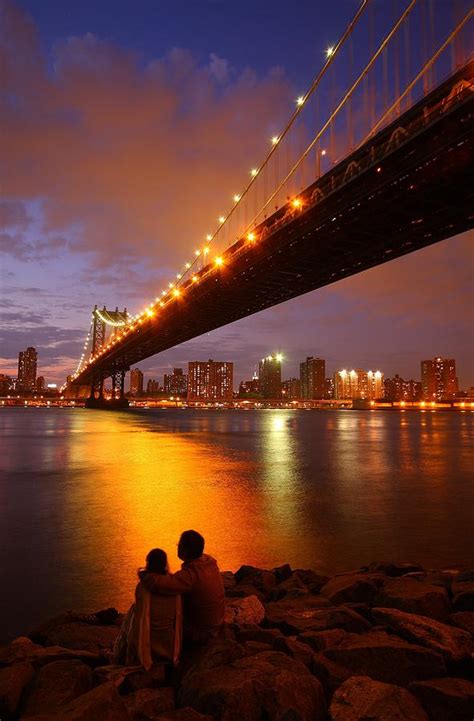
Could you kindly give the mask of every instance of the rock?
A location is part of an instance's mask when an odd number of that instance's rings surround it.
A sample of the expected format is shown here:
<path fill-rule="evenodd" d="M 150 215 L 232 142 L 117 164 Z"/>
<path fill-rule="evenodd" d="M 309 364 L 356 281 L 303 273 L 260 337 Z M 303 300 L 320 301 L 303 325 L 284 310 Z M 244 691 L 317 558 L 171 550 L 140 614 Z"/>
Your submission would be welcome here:
<path fill-rule="evenodd" d="M 190 707 L 186 707 L 167 712 L 159 715 L 155 717 L 154 721 L 215 721 L 212 716 L 202 714 L 198 712 Z"/>
<path fill-rule="evenodd" d="M 243 643 L 250 641 L 254 641 L 262 643 L 266 643 L 273 646 L 276 639 L 283 637 L 282 632 L 275 628 L 271 629 L 263 628 L 260 626 L 252 624 L 246 624 L 242 625 L 234 626 L 234 634 L 237 641 Z"/>
<path fill-rule="evenodd" d="M 75 622 L 54 626 L 46 635 L 44 641 L 44 646 L 56 646 L 56 645 L 74 650 L 78 649 L 88 651 L 95 654 L 101 654 L 105 650 L 112 650 L 116 639 L 120 630 L 118 626 L 112 625 L 97 625 Z"/>
<path fill-rule="evenodd" d="M 463 581 L 459 582 L 453 583 L 452 589 L 453 597 L 453 606 L 454 610 L 460 612 L 465 611 L 470 612 L 474 612 L 474 582 L 470 581 Z"/>
<path fill-rule="evenodd" d="M 297 574 L 293 574 L 286 580 L 282 582 L 274 588 L 272 590 L 269 595 L 269 601 L 277 601 L 283 598 L 294 598 L 300 596 L 309 594 L 309 590 Z"/>
<path fill-rule="evenodd" d="M 409 688 L 418 698 L 428 713 L 431 721 L 471 721 L 474 717 L 474 683 L 465 679 L 451 678 L 442 678 L 411 683 Z"/>
<path fill-rule="evenodd" d="M 329 688 L 333 688 L 353 675 L 363 675 L 379 681 L 405 686 L 414 680 L 422 680 L 446 674 L 445 661 L 441 655 L 425 647 L 409 643 L 384 631 L 374 630 L 364 634 L 349 634 L 337 645 L 319 653 L 315 659 L 317 677 L 325 679 Z"/>
<path fill-rule="evenodd" d="M 383 561 L 381 562 L 375 562 L 370 564 L 368 568 L 369 572 L 379 572 L 391 577 L 400 577 L 409 573 L 422 572 L 425 570 L 421 566 L 415 563 L 402 563 Z"/>
<path fill-rule="evenodd" d="M 379 682 L 365 676 L 353 676 L 343 683 L 335 693 L 330 706 L 330 716 L 332 721 L 429 721 L 428 717 L 417 699 L 407 690 L 398 686 Z"/>
<path fill-rule="evenodd" d="M 395 609 L 373 608 L 372 613 L 376 622 L 382 625 L 387 625 L 399 635 L 409 641 L 429 648 L 443 655 L 447 661 L 458 662 L 468 657 L 474 649 L 472 637 L 465 631 L 452 627 L 430 618 L 407 613 Z"/>
<path fill-rule="evenodd" d="M 346 637 L 348 632 L 342 629 L 333 629 L 325 631 L 308 631 L 297 637 L 299 641 L 308 645 L 316 652 L 322 651 L 329 648 L 339 645 Z"/>
<path fill-rule="evenodd" d="M 24 662 L 19 662 L 7 668 L 0 669 L 0 719 L 8 719 L 13 717 L 16 713 L 19 706 L 22 695 L 26 687 L 34 677 L 34 670 L 31 664 Z"/>
<path fill-rule="evenodd" d="M 110 684 L 103 684 L 80 696 L 69 704 L 62 708 L 59 714 L 42 714 L 28 717 L 28 721 L 130 721 L 128 712 L 126 707 L 116 688 Z"/>
<path fill-rule="evenodd" d="M 259 624 L 265 616 L 265 608 L 259 599 L 254 595 L 243 598 L 231 600 L 226 600 L 225 615 L 225 623 L 232 623 Z"/>
<path fill-rule="evenodd" d="M 238 585 L 243 584 L 252 586 L 258 590 L 266 596 L 276 584 L 276 579 L 275 575 L 272 571 L 244 565 L 240 567 L 235 574 L 235 578 Z"/>
<path fill-rule="evenodd" d="M 460 582 L 474 582 L 474 569 L 462 569 L 457 576 L 457 581 Z"/>
<path fill-rule="evenodd" d="M 234 587 L 236 585 L 236 581 L 234 575 L 231 571 L 224 571 L 226 572 L 221 572 L 221 577 L 223 582 L 224 588 L 225 592 L 226 591 L 230 588 Z"/>
<path fill-rule="evenodd" d="M 146 688 L 141 689 L 124 696 L 124 701 L 128 711 L 131 721 L 143 721 L 143 719 L 154 719 L 164 712 L 173 711 L 175 707 L 174 697 L 175 691 L 173 687 L 166 687 L 157 689 Z"/>
<path fill-rule="evenodd" d="M 325 718 L 325 703 L 321 685 L 301 663 L 281 653 L 271 651 L 261 653 L 237 660 L 230 664 L 186 676 L 178 693 L 179 705 L 189 705 L 222 721 L 260 721 L 264 718 L 274 721 L 316 721 Z"/>
<path fill-rule="evenodd" d="M 163 685 L 165 677 L 165 664 L 154 664 L 152 668 L 148 671 L 141 666 L 132 666 L 110 665 L 96 668 L 94 672 L 95 678 L 98 683 L 105 682 L 111 684 L 125 694 L 145 688 L 155 688 Z"/>
<path fill-rule="evenodd" d="M 94 615 L 100 625 L 117 625 L 118 620 L 120 615 L 116 608 L 111 607 L 97 612 Z"/>
<path fill-rule="evenodd" d="M 311 670 L 313 666 L 314 653 L 309 645 L 301 642 L 297 636 L 284 636 L 282 635 L 273 642 L 273 650 L 278 651 L 298 660 Z"/>
<path fill-rule="evenodd" d="M 474 638 L 474 612 L 464 611 L 460 611 L 449 615 L 447 620 L 450 624 L 460 628 L 470 633 Z"/>
<path fill-rule="evenodd" d="M 36 669 L 54 661 L 79 660 L 93 667 L 98 665 L 102 661 L 98 655 L 86 651 L 76 650 L 53 646 L 46 648 L 38 644 L 33 643 L 28 637 L 20 637 L 0 649 L 0 666 L 7 665 L 22 661 L 29 661 Z"/>
<path fill-rule="evenodd" d="M 344 606 L 332 607 L 325 606 L 328 602 L 321 598 L 312 596 L 306 596 L 301 598 L 291 599 L 286 599 L 266 605 L 266 614 L 264 625 L 278 628 L 286 635 L 292 635 L 302 633 L 308 630 L 325 630 L 333 628 L 340 628 L 357 633 L 366 631 L 370 628 L 370 624 L 358 614 Z"/>
<path fill-rule="evenodd" d="M 290 564 L 285 564 L 283 565 L 272 569 L 272 573 L 274 574 L 277 584 L 284 582 L 292 576 L 292 570 Z"/>
<path fill-rule="evenodd" d="M 22 717 L 45 713 L 57 713 L 64 706 L 92 688 L 92 671 L 87 665 L 77 660 L 59 661 L 53 662 L 41 668 L 38 673 L 22 707 Z"/>
<path fill-rule="evenodd" d="M 383 578 L 381 575 L 353 574 L 347 574 L 334 577 L 327 582 L 321 589 L 321 593 L 329 599 L 335 605 L 347 602 L 362 603 L 372 604 L 379 587 L 383 585 Z"/>
<path fill-rule="evenodd" d="M 246 584 L 242 584 L 229 587 L 225 592 L 227 598 L 244 598 L 250 596 L 256 596 L 263 603 L 266 599 L 266 595 L 259 590 L 255 587 L 251 585 Z"/>
<path fill-rule="evenodd" d="M 442 621 L 446 619 L 450 611 L 449 600 L 446 590 L 438 586 L 434 586 L 412 578 L 401 577 L 388 580 L 383 588 L 379 589 L 375 599 L 375 605 L 379 607 L 394 608 L 410 613 L 426 616 Z"/>
<path fill-rule="evenodd" d="M 310 591 L 310 592 L 315 594 L 320 592 L 321 588 L 330 580 L 330 577 L 322 574 L 316 573 L 315 571 L 308 569 L 297 569 L 293 571 L 292 576 L 298 578 Z"/>

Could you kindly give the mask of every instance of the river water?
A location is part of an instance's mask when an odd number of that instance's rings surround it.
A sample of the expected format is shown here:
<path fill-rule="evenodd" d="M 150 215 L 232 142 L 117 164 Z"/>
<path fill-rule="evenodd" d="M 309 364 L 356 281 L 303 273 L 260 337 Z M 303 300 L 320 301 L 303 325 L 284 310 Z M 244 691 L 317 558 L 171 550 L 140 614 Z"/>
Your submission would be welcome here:
<path fill-rule="evenodd" d="M 0 640 L 28 631 L 38 621 L 68 609 L 95 610 L 112 605 L 125 610 L 131 602 L 137 570 L 149 549 L 159 546 L 168 551 L 171 568 L 177 570 L 176 542 L 182 529 L 195 528 L 207 538 L 206 550 L 217 557 L 222 569 L 235 569 L 243 563 L 272 567 L 284 563 L 331 572 L 345 570 L 379 559 L 417 560 L 429 566 L 474 563 L 473 534 L 474 510 L 474 412 L 309 411 L 273 410 L 250 411 L 146 410 L 115 413 L 77 409 L 1 409 L 0 414 Z"/>

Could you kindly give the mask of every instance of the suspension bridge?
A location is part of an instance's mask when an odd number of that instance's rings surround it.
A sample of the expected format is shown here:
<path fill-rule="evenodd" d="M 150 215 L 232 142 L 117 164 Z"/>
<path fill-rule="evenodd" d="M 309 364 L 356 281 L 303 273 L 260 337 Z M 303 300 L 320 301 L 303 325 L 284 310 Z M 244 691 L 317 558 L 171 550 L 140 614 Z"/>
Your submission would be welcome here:
<path fill-rule="evenodd" d="M 286 126 L 270 140 L 268 152 L 260 164 L 252 168 L 241 192 L 233 196 L 232 207 L 219 218 L 216 231 L 208 233 L 175 275 L 138 314 L 94 308 L 90 327 L 76 371 L 69 377 L 65 392 L 73 395 L 80 388 L 89 388 L 89 406 L 104 407 L 104 379 L 112 378 L 112 399 L 106 407 L 125 406 L 124 378 L 131 365 L 192 338 L 295 297 L 471 229 L 474 225 L 474 71 L 473 48 L 474 13 L 471 2 L 438 3 L 433 0 L 363 0 L 336 44 L 326 50 L 326 60 L 306 93 L 298 97 Z"/>

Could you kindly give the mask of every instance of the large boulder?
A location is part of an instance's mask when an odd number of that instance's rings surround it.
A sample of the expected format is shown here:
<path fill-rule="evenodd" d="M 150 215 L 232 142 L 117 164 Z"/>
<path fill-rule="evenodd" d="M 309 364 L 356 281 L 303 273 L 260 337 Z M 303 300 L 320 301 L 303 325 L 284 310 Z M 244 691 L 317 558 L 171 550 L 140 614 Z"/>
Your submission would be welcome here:
<path fill-rule="evenodd" d="M 152 668 L 147 671 L 141 666 L 131 666 L 109 665 L 96 668 L 94 672 L 94 679 L 96 683 L 109 683 L 118 689 L 123 695 L 140 689 L 155 688 L 163 685 L 165 677 L 165 664 L 154 664 Z"/>
<path fill-rule="evenodd" d="M 265 616 L 265 608 L 259 599 L 254 594 L 240 599 L 227 600 L 225 610 L 225 622 L 229 624 L 233 623 L 242 624 L 259 624 Z"/>
<path fill-rule="evenodd" d="M 399 635 L 409 641 L 432 649 L 443 655 L 447 661 L 458 662 L 468 658 L 474 649 L 473 640 L 469 633 L 427 617 L 406 613 L 397 609 L 375 608 L 371 610 L 375 621 L 381 625 L 389 626 Z"/>
<path fill-rule="evenodd" d="M 394 608 L 410 613 L 426 616 L 443 621 L 447 618 L 450 611 L 448 592 L 442 587 L 434 586 L 414 578 L 402 577 L 391 579 L 385 583 L 384 587 L 378 590 L 374 603 L 377 607 Z"/>
<path fill-rule="evenodd" d="M 34 670 L 30 663 L 20 662 L 8 667 L 0 669 L 0 719 L 10 719 L 15 715 L 19 706 L 23 692 L 34 676 Z"/>
<path fill-rule="evenodd" d="M 474 612 L 474 581 L 461 581 L 453 584 L 452 588 L 453 598 L 453 607 L 455 611 L 467 611 Z"/>
<path fill-rule="evenodd" d="M 315 594 L 319 593 L 322 587 L 330 580 L 329 576 L 316 572 L 310 569 L 295 569 L 292 575 L 296 577 L 308 588 L 311 593 Z"/>
<path fill-rule="evenodd" d="M 346 574 L 332 578 L 321 588 L 321 593 L 329 599 L 335 605 L 347 602 L 363 603 L 372 604 L 379 587 L 383 586 L 383 576 L 380 574 Z"/>
<path fill-rule="evenodd" d="M 64 706 L 92 688 L 92 671 L 87 665 L 77 660 L 59 661 L 53 662 L 41 668 L 28 692 L 25 702 L 22 706 L 22 718 L 43 713 L 58 713 Z"/>
<path fill-rule="evenodd" d="M 91 666 L 97 666 L 101 661 L 101 657 L 96 654 L 87 651 L 79 650 L 73 650 L 57 646 L 44 647 L 34 643 L 28 637 L 19 637 L 7 645 L 0 648 L 0 667 L 23 661 L 27 661 L 37 668 L 52 662 L 56 661 L 79 660 Z"/>
<path fill-rule="evenodd" d="M 298 640 L 302 643 L 309 645 L 315 652 L 319 652 L 331 647 L 339 645 L 348 634 L 348 632 L 342 629 L 337 628 L 324 631 L 307 631 L 298 636 Z"/>
<path fill-rule="evenodd" d="M 417 699 L 407 690 L 398 686 L 379 682 L 365 676 L 353 676 L 343 683 L 336 692 L 333 697 L 330 708 L 330 716 L 332 721 L 429 721 L 428 717 Z"/>
<path fill-rule="evenodd" d="M 45 636 L 44 643 L 45 646 L 59 646 L 75 650 L 79 649 L 88 651 L 95 654 L 100 654 L 106 651 L 111 651 L 113 647 L 120 630 L 118 626 L 112 625 L 104 625 L 75 622 L 71 622 L 53 626 Z"/>
<path fill-rule="evenodd" d="M 273 588 L 269 595 L 269 600 L 273 601 L 277 601 L 283 598 L 292 598 L 302 596 L 310 593 L 309 589 L 304 582 L 303 582 L 298 574 L 294 573 L 290 577 Z"/>
<path fill-rule="evenodd" d="M 311 670 L 313 667 L 314 652 L 309 645 L 301 642 L 297 636 L 282 636 L 276 638 L 273 644 L 273 650 L 282 652 L 299 661 Z"/>
<path fill-rule="evenodd" d="M 471 721 L 474 717 L 474 682 L 465 679 L 451 678 L 441 678 L 412 683 L 409 688 L 418 698 L 430 716 L 431 721 Z"/>
<path fill-rule="evenodd" d="M 283 636 L 280 630 L 275 628 L 262 628 L 261 626 L 252 624 L 243 624 L 239 625 L 233 626 L 233 632 L 236 640 L 240 643 L 244 643 L 249 641 L 253 641 L 262 643 L 266 643 L 272 646 L 276 639 L 284 637 Z"/>
<path fill-rule="evenodd" d="M 256 567 L 243 565 L 235 573 L 235 579 L 238 585 L 243 584 L 252 586 L 261 592 L 266 598 L 277 583 L 275 573 L 265 569 L 261 569 Z"/>
<path fill-rule="evenodd" d="M 172 711 L 175 709 L 174 695 L 176 691 L 171 687 L 153 689 L 149 688 L 140 689 L 123 697 L 130 717 L 130 721 L 142 721 L 145 719 L 154 719 L 162 713 Z"/>
<path fill-rule="evenodd" d="M 391 635 L 381 630 L 374 630 L 364 634 L 348 634 L 339 644 L 317 654 L 315 658 L 315 673 L 329 689 L 334 689 L 352 675 L 364 675 L 382 682 L 405 686 L 414 680 L 422 680 L 446 674 L 446 663 L 441 655 L 425 647 L 409 643 L 397 636 Z"/>
<path fill-rule="evenodd" d="M 447 619 L 450 624 L 460 628 L 470 633 L 473 638 L 474 636 L 474 612 L 464 611 L 460 611 L 449 615 L 448 619 Z"/>
<path fill-rule="evenodd" d="M 103 684 L 80 696 L 69 704 L 62 708 L 58 714 L 41 714 L 28 717 L 28 721 L 130 721 L 129 715 L 124 702 L 117 690 L 112 684 Z"/>
<path fill-rule="evenodd" d="M 311 630 L 319 631 L 334 628 L 340 628 L 357 633 L 366 631 L 370 628 L 370 624 L 356 612 L 344 606 L 330 607 L 325 599 L 315 596 L 305 596 L 300 598 L 286 599 L 266 605 L 266 616 L 264 622 L 266 626 L 279 628 L 285 635 L 292 635 Z"/>
<path fill-rule="evenodd" d="M 259 721 L 264 718 L 280 721 L 288 719 L 295 721 L 322 721 L 325 717 L 325 704 L 321 684 L 311 674 L 303 664 L 281 653 L 269 651 L 238 659 L 230 664 L 196 672 L 185 677 L 178 693 L 179 704 L 191 706 L 222 721 Z"/>
<path fill-rule="evenodd" d="M 410 573 L 419 573 L 425 571 L 420 564 L 408 562 L 378 561 L 370 564 L 368 568 L 369 572 L 375 572 L 382 573 L 390 577 L 400 577 Z"/>
<path fill-rule="evenodd" d="M 233 572 L 229 571 L 225 571 L 220 573 L 223 583 L 224 589 L 227 593 L 228 588 L 232 588 L 236 585 L 236 581 Z"/>

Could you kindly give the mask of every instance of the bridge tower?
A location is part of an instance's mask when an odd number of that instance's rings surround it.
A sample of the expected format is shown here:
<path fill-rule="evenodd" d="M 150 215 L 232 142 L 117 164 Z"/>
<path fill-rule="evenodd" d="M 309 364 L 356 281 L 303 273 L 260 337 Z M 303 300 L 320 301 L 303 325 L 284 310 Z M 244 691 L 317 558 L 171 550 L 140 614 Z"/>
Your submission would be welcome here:
<path fill-rule="evenodd" d="M 128 401 L 125 397 L 125 376 L 128 368 L 115 365 L 108 373 L 100 372 L 94 375 L 91 381 L 90 395 L 86 402 L 86 406 L 92 408 L 107 408 L 128 407 Z M 126 325 L 128 321 L 128 313 L 126 307 L 120 312 L 117 306 L 113 311 L 107 309 L 105 305 L 100 310 L 96 304 L 93 311 L 93 321 L 91 355 L 95 355 L 107 342 L 109 336 L 108 329 L 121 327 Z M 110 400 L 106 400 L 104 396 L 104 380 L 109 375 L 112 382 L 112 395 Z"/>

